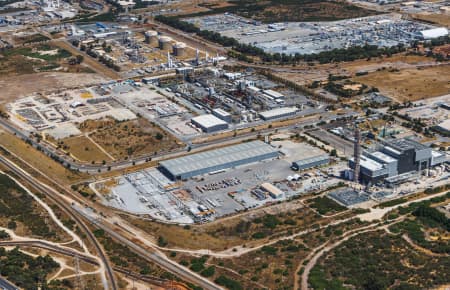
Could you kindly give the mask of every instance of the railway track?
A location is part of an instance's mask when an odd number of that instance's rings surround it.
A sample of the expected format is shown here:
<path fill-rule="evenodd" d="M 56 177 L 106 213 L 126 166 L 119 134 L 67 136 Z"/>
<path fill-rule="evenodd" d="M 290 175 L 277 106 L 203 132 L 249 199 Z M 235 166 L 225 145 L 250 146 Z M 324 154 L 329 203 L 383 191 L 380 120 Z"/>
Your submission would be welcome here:
<path fill-rule="evenodd" d="M 73 218 L 77 223 L 80 222 L 90 240 L 92 240 L 107 270 L 108 278 L 110 281 L 114 281 L 111 286 L 112 289 L 118 289 L 114 279 L 113 270 L 100 246 L 92 233 L 83 221 L 85 219 L 97 227 L 104 230 L 113 238 L 127 246 L 134 252 L 146 259 L 147 261 L 155 263 L 164 269 L 187 281 L 191 282 L 206 289 L 219 290 L 223 288 L 203 277 L 166 258 L 158 252 L 149 252 L 149 249 L 136 244 L 129 237 L 123 236 L 110 227 L 112 225 L 106 225 L 96 220 L 92 220 L 81 212 L 78 211 L 70 205 L 66 205 L 61 199 L 61 194 L 71 197 L 81 205 L 86 203 L 71 192 L 71 191 L 56 183 L 46 176 L 31 167 L 31 169 L 49 181 L 52 186 L 62 193 L 57 192 L 55 189 L 50 189 L 23 170 L 6 158 L 0 155 L 0 163 L 4 164 L 9 169 L 14 173 L 28 182 L 39 191 L 43 192 Z M 14 156 L 21 162 L 23 162 L 18 156 Z M 6 150 L 2 151 L 11 154 Z"/>
<path fill-rule="evenodd" d="M 0 163 L 1 163 L 16 175 L 25 180 L 33 187 L 40 192 L 44 194 L 56 204 L 68 215 L 75 221 L 80 228 L 86 235 L 88 239 L 92 244 L 95 248 L 106 270 L 107 278 L 111 285 L 107 285 L 109 289 L 116 290 L 118 289 L 116 281 L 113 270 L 103 250 L 93 234 L 88 227 L 83 221 L 76 211 L 74 211 L 71 207 L 67 205 L 56 195 L 60 194 L 53 190 L 51 191 L 34 180 L 34 178 L 30 176 L 18 168 L 7 159 L 0 155 Z"/>
<path fill-rule="evenodd" d="M 54 245 L 45 241 L 36 241 L 4 241 L 0 242 L 0 247 L 8 247 L 12 246 L 17 247 L 28 247 L 37 248 L 49 251 L 63 255 L 71 257 L 78 257 L 82 261 L 94 265 L 98 266 L 99 264 L 97 260 L 89 256 L 83 254 L 79 252 Z M 188 289 L 186 286 L 180 283 L 155 277 L 144 275 L 139 274 L 123 268 L 119 267 L 113 267 L 114 271 L 122 274 L 133 279 L 149 283 L 156 286 L 165 287 L 169 285 L 173 288 L 178 289 Z"/>

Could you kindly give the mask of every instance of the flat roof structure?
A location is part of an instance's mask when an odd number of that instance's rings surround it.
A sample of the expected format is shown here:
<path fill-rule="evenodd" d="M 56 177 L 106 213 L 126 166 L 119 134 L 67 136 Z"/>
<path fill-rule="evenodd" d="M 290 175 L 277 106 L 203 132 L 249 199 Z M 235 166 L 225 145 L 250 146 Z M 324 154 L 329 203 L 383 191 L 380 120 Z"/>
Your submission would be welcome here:
<path fill-rule="evenodd" d="M 228 123 L 230 123 L 232 120 L 232 115 L 226 111 L 222 109 L 218 108 L 212 111 L 213 115 L 222 120 Z"/>
<path fill-rule="evenodd" d="M 435 28 L 421 31 L 420 33 L 423 38 L 426 39 L 432 39 L 447 36 L 449 33 L 446 27 L 440 27 L 439 28 Z"/>
<path fill-rule="evenodd" d="M 330 160 L 329 156 L 326 154 L 310 157 L 293 162 L 293 167 L 298 168 L 298 170 L 308 169 L 309 168 L 321 165 L 328 164 Z"/>
<path fill-rule="evenodd" d="M 230 116 L 230 113 L 229 113 L 222 109 L 218 108 L 216 109 L 214 109 L 213 112 L 224 117 Z"/>
<path fill-rule="evenodd" d="M 442 122 L 438 125 L 439 128 L 445 132 L 450 132 L 450 119 L 448 120 L 446 120 Z"/>
<path fill-rule="evenodd" d="M 263 92 L 268 95 L 272 97 L 277 99 L 278 98 L 282 98 L 286 97 L 282 94 L 276 91 L 269 89 L 268 90 L 264 90 Z"/>
<path fill-rule="evenodd" d="M 228 127 L 228 123 L 211 114 L 204 114 L 206 115 L 202 115 L 192 118 L 191 121 L 193 124 L 201 128 L 203 131 L 208 132 L 212 132 L 227 129 Z"/>
<path fill-rule="evenodd" d="M 395 139 L 391 140 L 388 142 L 388 146 L 392 147 L 397 150 L 402 152 L 408 150 L 412 149 L 417 150 L 421 150 L 428 149 L 428 147 L 418 142 L 405 138 L 401 139 Z"/>
<path fill-rule="evenodd" d="M 295 114 L 298 110 L 296 107 L 284 107 L 282 108 L 277 108 L 272 110 L 264 111 L 259 113 L 260 117 L 265 120 L 269 120 L 279 118 L 284 117 Z"/>
<path fill-rule="evenodd" d="M 237 166 L 269 159 L 279 157 L 279 152 L 271 146 L 261 141 L 253 141 L 240 144 L 190 155 L 160 162 L 160 170 L 172 179 L 186 179 L 195 176 L 205 174 L 230 168 Z"/>
<path fill-rule="evenodd" d="M 361 156 L 360 159 L 361 163 L 360 163 L 362 167 L 364 167 L 370 170 L 371 171 L 376 171 L 381 170 L 383 169 L 383 165 L 380 163 L 379 163 L 372 159 L 368 158 L 364 156 Z"/>
<path fill-rule="evenodd" d="M 382 152 L 378 151 L 375 152 L 371 153 L 370 155 L 386 163 L 390 163 L 395 162 L 398 160 Z"/>
<path fill-rule="evenodd" d="M 274 198 L 278 198 L 282 196 L 283 195 L 283 191 L 279 189 L 279 188 L 270 183 L 266 182 L 262 184 L 261 183 L 261 188 L 266 191 Z"/>

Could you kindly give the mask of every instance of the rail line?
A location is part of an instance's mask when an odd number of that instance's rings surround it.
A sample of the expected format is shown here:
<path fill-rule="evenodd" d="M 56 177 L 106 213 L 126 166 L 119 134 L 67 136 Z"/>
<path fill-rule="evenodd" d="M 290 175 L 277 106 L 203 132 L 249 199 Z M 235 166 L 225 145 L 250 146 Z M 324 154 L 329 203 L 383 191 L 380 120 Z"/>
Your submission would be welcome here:
<path fill-rule="evenodd" d="M 89 256 L 83 254 L 74 250 L 66 249 L 49 243 L 45 241 L 36 241 L 4 241 L 0 242 L 0 247 L 7 247 L 11 246 L 20 247 L 29 247 L 42 249 L 67 256 L 72 257 L 78 257 L 80 260 L 93 265 L 99 265 L 97 260 Z M 146 275 L 139 274 L 129 270 L 119 267 L 113 267 L 113 271 L 120 273 L 137 280 L 153 284 L 161 287 L 165 287 L 169 285 L 178 289 L 187 289 L 187 287 L 181 283 L 163 279 Z"/>
<path fill-rule="evenodd" d="M 107 288 L 114 290 L 118 289 L 113 270 L 103 250 L 93 234 L 88 227 L 82 220 L 75 211 L 74 211 L 57 197 L 58 196 L 53 195 L 57 192 L 55 190 L 52 194 L 48 189 L 37 182 L 30 176 L 21 170 L 20 170 L 13 164 L 9 160 L 2 156 L 0 156 L 0 162 L 10 170 L 18 176 L 22 178 L 27 181 L 30 185 L 40 192 L 44 194 L 52 200 L 56 204 L 67 214 L 79 225 L 81 230 L 85 233 L 88 239 L 94 246 L 106 270 L 107 275 L 111 285 Z"/>

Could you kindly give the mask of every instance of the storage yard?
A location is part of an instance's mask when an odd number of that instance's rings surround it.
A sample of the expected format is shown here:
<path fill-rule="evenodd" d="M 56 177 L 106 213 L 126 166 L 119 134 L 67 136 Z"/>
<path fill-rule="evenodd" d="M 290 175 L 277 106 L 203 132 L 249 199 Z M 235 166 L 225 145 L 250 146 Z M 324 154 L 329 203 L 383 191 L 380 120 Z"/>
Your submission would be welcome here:
<path fill-rule="evenodd" d="M 160 162 L 160 166 L 115 178 L 113 182 L 109 181 L 90 184 L 92 188 L 98 192 L 104 203 L 110 206 L 138 214 L 148 215 L 156 219 L 180 223 L 204 222 L 228 215 L 247 209 L 258 207 L 275 202 L 288 199 L 296 195 L 326 188 L 335 185 L 339 182 L 338 178 L 332 177 L 333 167 L 324 172 L 320 170 L 313 170 L 325 164 L 319 164 L 310 167 L 309 171 L 296 173 L 290 168 L 292 160 L 300 160 L 311 154 L 324 154 L 321 150 L 306 144 L 289 141 L 276 141 L 271 145 L 258 141 L 253 141 Z M 342 165 L 337 164 L 337 172 Z"/>
<path fill-rule="evenodd" d="M 380 47 L 390 47 L 400 45 L 409 46 L 414 40 L 427 39 L 448 35 L 448 29 L 412 21 L 401 19 L 400 15 L 388 14 L 329 22 L 295 22 L 264 24 L 231 14 L 216 15 L 192 18 L 185 20 L 197 25 L 202 29 L 214 31 L 224 36 L 233 37 L 243 43 L 254 45 L 269 53 L 302 54 L 313 54 L 331 50 L 356 46 L 373 45 Z"/>

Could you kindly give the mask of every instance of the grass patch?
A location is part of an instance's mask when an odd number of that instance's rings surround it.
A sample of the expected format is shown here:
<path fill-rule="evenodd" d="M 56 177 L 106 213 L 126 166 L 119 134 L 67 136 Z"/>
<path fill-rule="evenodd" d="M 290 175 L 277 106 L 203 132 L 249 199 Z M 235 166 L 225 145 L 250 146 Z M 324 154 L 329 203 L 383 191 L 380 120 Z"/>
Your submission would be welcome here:
<path fill-rule="evenodd" d="M 401 283 L 409 283 L 412 288 L 406 289 L 423 289 L 436 287 L 450 282 L 450 277 L 446 274 L 448 270 L 448 257 L 432 257 L 418 253 L 414 250 L 399 236 L 392 236 L 382 231 L 361 234 L 349 239 L 333 250 L 327 253 L 326 257 L 320 260 L 313 270 L 314 280 L 319 287 L 331 283 L 336 279 L 350 288 L 361 289 L 388 289 Z"/>

